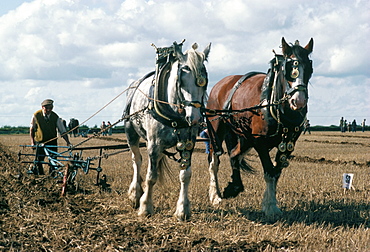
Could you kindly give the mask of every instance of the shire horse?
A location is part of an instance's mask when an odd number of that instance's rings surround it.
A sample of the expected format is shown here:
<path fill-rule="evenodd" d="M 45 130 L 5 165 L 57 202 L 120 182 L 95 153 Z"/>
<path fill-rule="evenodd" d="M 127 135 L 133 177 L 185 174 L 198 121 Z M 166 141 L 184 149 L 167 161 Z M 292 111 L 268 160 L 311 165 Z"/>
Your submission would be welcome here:
<path fill-rule="evenodd" d="M 180 192 L 175 213 L 175 217 L 180 220 L 187 220 L 191 217 L 190 202 L 188 196 L 188 189 L 191 176 L 191 158 L 198 132 L 199 124 L 202 120 L 201 108 L 203 108 L 207 98 L 207 86 L 208 80 L 207 73 L 204 63 L 207 59 L 210 49 L 210 44 L 201 52 L 197 51 L 197 43 L 193 44 L 192 48 L 182 53 L 182 42 L 178 45 L 175 41 L 171 47 L 156 48 L 157 57 L 156 62 L 156 70 L 136 81 L 131 84 L 127 97 L 127 103 L 124 113 L 126 134 L 131 151 L 134 171 L 133 179 L 129 187 L 128 195 L 135 208 L 139 208 L 138 216 L 151 216 L 154 212 L 152 196 L 155 184 L 161 177 L 167 167 L 166 156 L 172 154 L 165 150 L 175 146 L 178 153 L 182 157 L 176 160 L 180 163 Z M 140 137 L 147 141 L 148 166 L 143 189 L 140 174 L 142 159 L 139 148 Z"/>
<path fill-rule="evenodd" d="M 313 49 L 313 38 L 303 49 L 297 40 L 294 45 L 289 45 L 282 37 L 282 49 L 283 55 L 277 55 L 270 61 L 271 67 L 267 73 L 252 72 L 243 76 L 235 75 L 226 77 L 215 84 L 210 93 L 207 106 L 208 112 L 207 119 L 211 141 L 213 147 L 209 156 L 210 187 L 209 192 L 210 201 L 215 205 L 221 202 L 221 198 L 230 198 L 235 197 L 244 190 L 240 173 L 240 169 L 251 172 L 255 171 L 247 163 L 243 158 L 251 148 L 255 149 L 263 166 L 266 189 L 263 196 L 262 209 L 266 216 L 274 218 L 279 217 L 282 213 L 277 205 L 276 192 L 276 187 L 283 168 L 289 165 L 288 160 L 301 133 L 303 124 L 306 119 L 308 96 L 308 82 L 313 72 L 312 63 L 309 56 Z M 222 146 L 223 141 L 225 141 L 232 169 L 232 180 L 224 190 L 222 196 L 220 192 L 217 174 L 219 169 L 220 161 L 219 156 L 223 153 Z M 270 152 L 274 148 L 278 149 L 273 163 L 271 159 Z"/>

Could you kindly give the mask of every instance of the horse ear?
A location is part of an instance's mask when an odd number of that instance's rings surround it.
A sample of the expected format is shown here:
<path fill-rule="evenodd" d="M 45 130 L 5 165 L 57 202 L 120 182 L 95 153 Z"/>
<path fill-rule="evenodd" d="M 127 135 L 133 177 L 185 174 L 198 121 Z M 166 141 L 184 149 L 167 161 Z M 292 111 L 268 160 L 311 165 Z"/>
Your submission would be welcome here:
<path fill-rule="evenodd" d="M 305 47 L 305 48 L 309 53 L 310 54 L 313 50 L 313 48 L 314 42 L 312 37 L 309 42 Z"/>
<path fill-rule="evenodd" d="M 290 46 L 287 43 L 284 38 L 283 36 L 282 38 L 282 51 L 284 56 L 290 56 L 292 54 L 292 50 Z"/>
<path fill-rule="evenodd" d="M 174 47 L 174 51 L 175 57 L 179 59 L 179 60 L 183 62 L 185 61 L 185 57 L 183 53 L 182 52 L 182 46 L 180 46 L 176 43 L 178 42 L 175 42 L 173 43 Z"/>
<path fill-rule="evenodd" d="M 207 60 L 208 59 L 209 51 L 210 53 L 211 43 L 209 43 L 209 45 L 205 48 L 203 52 L 205 56 L 205 60 Z"/>

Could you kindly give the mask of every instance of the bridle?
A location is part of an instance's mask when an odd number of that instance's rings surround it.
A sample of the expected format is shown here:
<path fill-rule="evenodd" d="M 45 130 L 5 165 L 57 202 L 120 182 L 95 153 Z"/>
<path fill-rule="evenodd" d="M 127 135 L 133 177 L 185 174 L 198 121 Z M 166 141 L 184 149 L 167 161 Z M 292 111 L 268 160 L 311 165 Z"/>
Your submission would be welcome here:
<path fill-rule="evenodd" d="M 154 104 L 152 111 L 154 117 L 166 125 L 175 128 L 182 128 L 191 127 L 191 123 L 187 122 L 183 112 L 186 107 L 200 108 L 204 107 L 203 99 L 202 97 L 202 101 L 192 101 L 186 100 L 182 92 L 181 91 L 182 79 L 181 77 L 184 71 L 190 71 L 190 67 L 186 65 L 182 65 L 179 60 L 172 60 L 167 62 L 165 67 L 172 68 L 173 64 L 177 64 L 177 68 L 176 89 L 176 104 L 171 104 L 178 107 L 177 112 L 176 112 L 171 109 L 169 104 L 161 104 L 161 99 L 157 96 L 153 102 Z M 204 94 L 208 83 L 207 77 L 207 73 L 205 67 L 201 71 L 196 77 L 195 85 L 199 87 L 204 89 Z M 155 77 L 154 89 L 158 89 L 159 85 L 163 85 L 164 79 Z"/>
<path fill-rule="evenodd" d="M 185 109 L 185 107 L 192 106 L 190 107 L 199 108 L 204 107 L 203 99 L 204 101 L 204 95 L 203 94 L 202 101 L 190 101 L 186 100 L 182 92 L 181 91 L 181 76 L 184 70 L 190 71 L 190 68 L 186 65 L 182 66 L 179 66 L 177 76 L 178 76 L 176 86 L 177 95 L 179 102 L 179 108 L 181 109 Z M 201 73 L 197 74 L 195 83 L 197 87 L 204 88 L 204 92 L 205 91 L 208 83 L 207 74 L 207 72 L 205 68 L 203 68 Z"/>
<path fill-rule="evenodd" d="M 290 83 L 295 81 L 302 73 L 298 70 L 300 64 L 302 64 L 299 60 L 295 58 L 285 57 L 282 66 L 285 82 L 285 90 L 284 94 L 290 98 L 295 92 L 299 91 L 304 92 L 307 99 L 308 99 L 308 89 L 307 87 L 310 76 L 306 79 L 305 76 L 302 76 L 303 81 L 302 83 L 292 87 Z M 312 74 L 312 62 L 310 59 L 308 62 L 307 71 L 310 71 L 310 75 Z M 305 70 L 304 73 L 306 72 Z"/>

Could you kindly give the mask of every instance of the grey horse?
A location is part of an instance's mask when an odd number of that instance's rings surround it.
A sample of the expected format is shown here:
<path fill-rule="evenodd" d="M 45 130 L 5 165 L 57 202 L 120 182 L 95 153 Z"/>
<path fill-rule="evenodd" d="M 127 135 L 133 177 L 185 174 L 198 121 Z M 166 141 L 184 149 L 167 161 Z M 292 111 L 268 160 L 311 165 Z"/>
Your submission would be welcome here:
<path fill-rule="evenodd" d="M 181 185 L 180 192 L 175 213 L 175 217 L 180 220 L 188 220 L 191 215 L 190 202 L 188 196 L 188 189 L 191 176 L 191 158 L 200 122 L 203 120 L 201 110 L 207 99 L 207 90 L 208 77 L 204 63 L 207 59 L 211 44 L 206 47 L 203 52 L 197 51 L 197 43 L 184 53 L 182 51 L 182 43 L 178 44 L 175 41 L 171 47 L 156 48 L 157 55 L 156 70 L 131 84 L 127 97 L 126 107 L 124 112 L 125 122 L 125 129 L 130 149 L 131 148 L 134 173 L 128 192 L 129 197 L 135 208 L 139 208 L 138 216 L 148 216 L 154 213 L 152 196 L 155 184 L 162 175 L 167 166 L 166 159 L 167 149 L 175 147 L 181 158 L 176 159 L 180 164 L 180 172 L 179 177 Z M 140 173 L 142 158 L 139 147 L 140 137 L 147 141 L 148 167 L 143 188 Z"/>

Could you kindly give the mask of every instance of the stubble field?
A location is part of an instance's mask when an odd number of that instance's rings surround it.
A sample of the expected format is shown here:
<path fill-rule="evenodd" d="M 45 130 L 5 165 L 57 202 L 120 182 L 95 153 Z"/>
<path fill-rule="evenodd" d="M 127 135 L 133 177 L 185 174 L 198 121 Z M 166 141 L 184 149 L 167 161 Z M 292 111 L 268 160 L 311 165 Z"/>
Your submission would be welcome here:
<path fill-rule="evenodd" d="M 370 251 L 370 132 L 343 133 L 337 132 L 312 132 L 311 135 L 302 135 L 299 139 L 289 167 L 284 170 L 279 182 L 277 195 L 283 215 L 279 220 L 272 222 L 265 218 L 260 208 L 265 185 L 261 166 L 254 152 L 248 157 L 249 163 L 256 169 L 256 174 L 242 174 L 245 190 L 237 198 L 225 200 L 217 207 L 212 206 L 208 199 L 208 165 L 203 143 L 197 143 L 192 162 L 193 174 L 190 189 L 190 198 L 192 205 L 192 219 L 187 222 L 179 222 L 173 216 L 179 191 L 178 172 L 178 164 L 170 160 L 173 174 L 166 177 L 164 185 L 156 185 L 154 198 L 155 214 L 149 218 L 139 218 L 128 199 L 127 192 L 132 177 L 131 156 L 128 152 L 118 154 L 102 160 L 103 174 L 107 175 L 108 191 L 94 185 L 97 172 L 91 171 L 87 175 L 80 171 L 78 175 L 78 191 L 70 191 L 64 198 L 60 196 L 60 185 L 57 180 L 48 176 L 36 176 L 26 174 L 27 165 L 19 163 L 16 153 L 21 150 L 24 154 L 33 152 L 18 146 L 29 143 L 29 137 L 25 135 L 0 135 L 0 251 L 7 251 Z M 125 136 L 118 134 L 111 137 L 94 138 L 83 146 L 109 145 L 124 143 Z M 223 154 L 220 170 L 220 181 L 222 189 L 227 185 L 231 172 L 227 156 Z M 344 191 L 342 187 L 342 173 L 354 173 L 353 189 Z M 145 177 L 146 165 L 146 153 L 143 147 L 144 167 L 142 176 Z M 97 150 L 84 153 L 84 157 L 98 155 Z M 76 144 L 85 139 L 81 138 L 72 138 L 71 143 Z"/>

